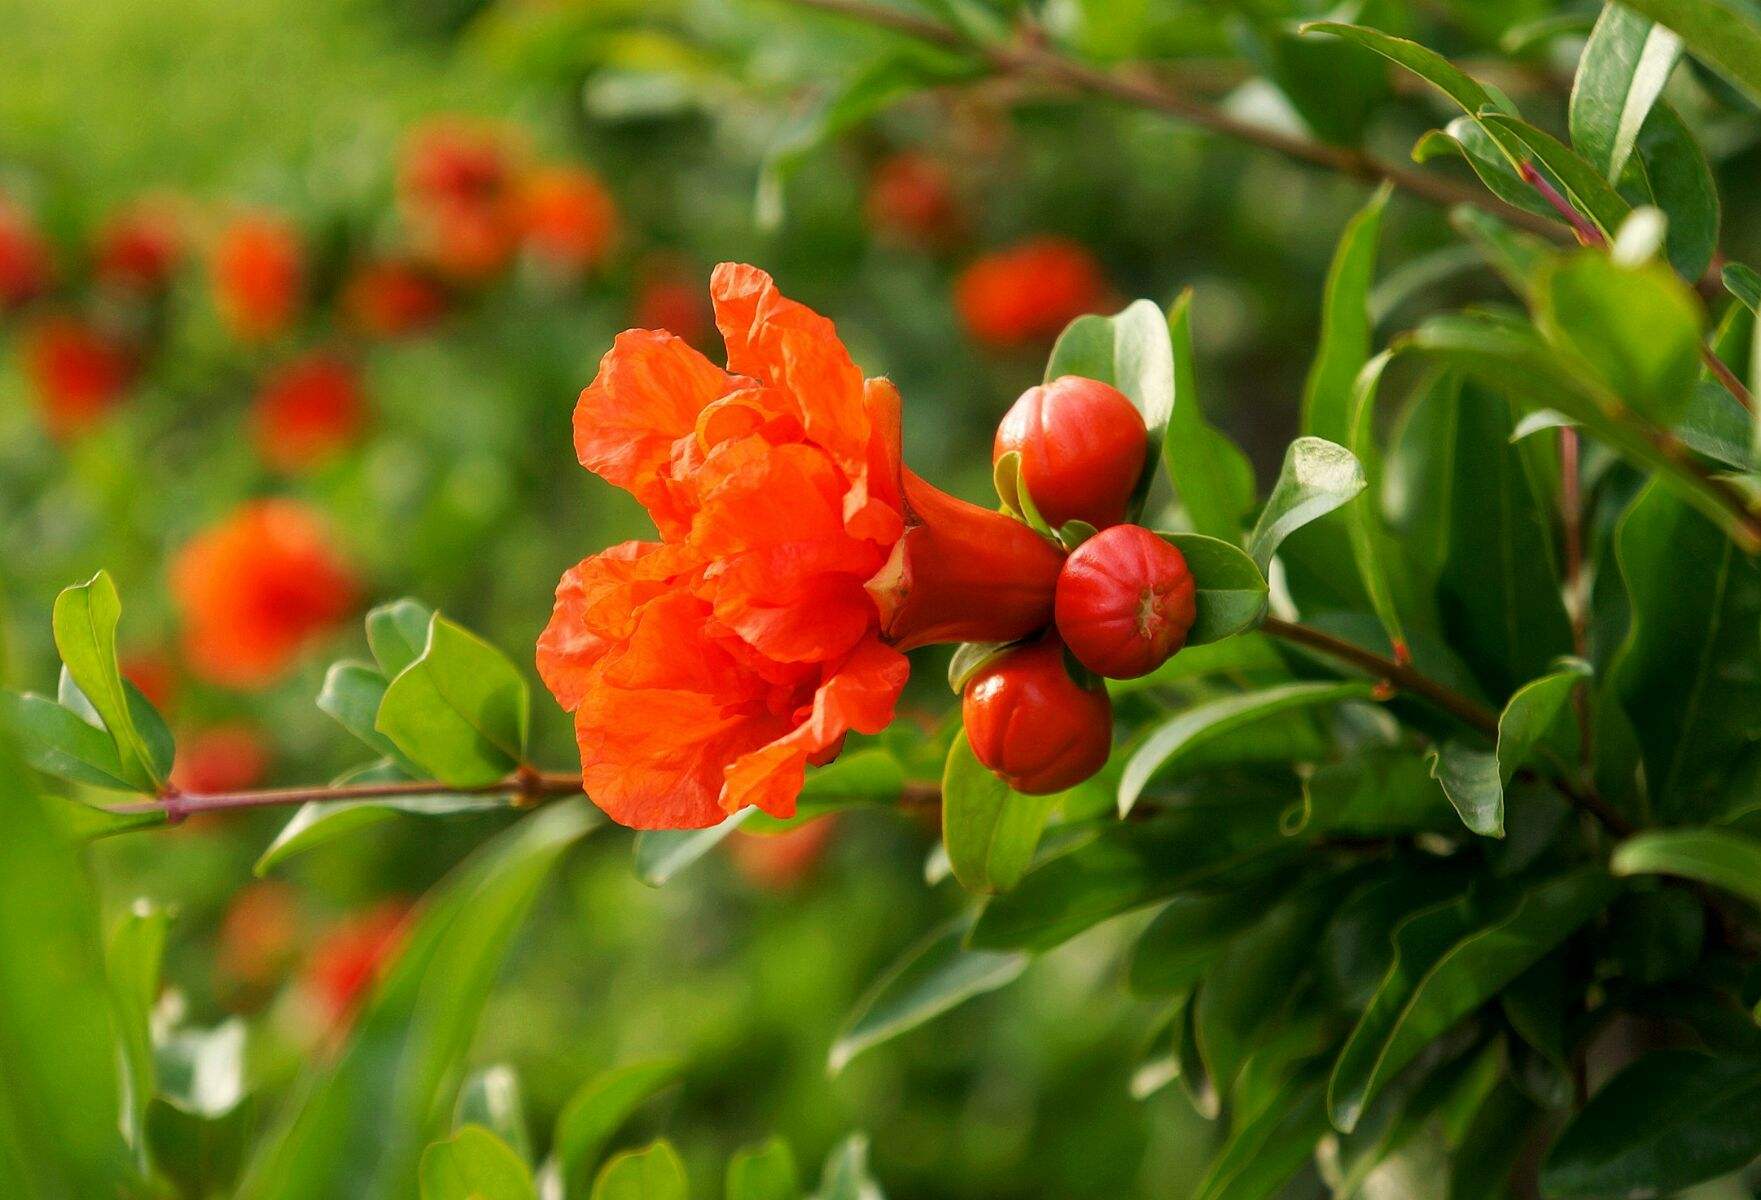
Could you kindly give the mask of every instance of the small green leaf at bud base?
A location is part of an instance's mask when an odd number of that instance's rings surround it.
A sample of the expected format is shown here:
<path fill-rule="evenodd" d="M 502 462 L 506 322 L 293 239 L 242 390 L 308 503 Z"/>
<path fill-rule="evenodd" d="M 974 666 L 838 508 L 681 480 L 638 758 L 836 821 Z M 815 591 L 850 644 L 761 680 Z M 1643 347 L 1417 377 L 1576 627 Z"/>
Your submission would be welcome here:
<path fill-rule="evenodd" d="M 976 759 L 1021 794 L 1038 795 L 1063 791 L 1091 777 L 1107 762 L 1112 742 L 1112 706 L 1104 687 L 1083 687 L 1072 678 L 1064 664 L 1064 645 L 1053 635 L 1003 654 L 975 674 L 965 686 L 962 709 L 967 738 Z"/>
<path fill-rule="evenodd" d="M 1075 519 L 1101 529 L 1124 520 L 1148 453 L 1148 435 L 1141 414 L 1125 395 L 1106 383 L 1067 374 L 1023 393 L 1000 422 L 993 448 L 993 463 L 1012 451 L 1020 455 L 1020 483 L 1047 524 L 1056 529 Z"/>
<path fill-rule="evenodd" d="M 1060 575 L 1055 596 L 1055 617 L 1058 633 L 1077 660 L 1096 674 L 1115 679 L 1130 679 L 1149 674 L 1184 646 L 1197 614 L 1194 580 L 1181 551 L 1150 530 L 1134 525 L 1115 525 L 1086 540 L 1070 554 Z"/>

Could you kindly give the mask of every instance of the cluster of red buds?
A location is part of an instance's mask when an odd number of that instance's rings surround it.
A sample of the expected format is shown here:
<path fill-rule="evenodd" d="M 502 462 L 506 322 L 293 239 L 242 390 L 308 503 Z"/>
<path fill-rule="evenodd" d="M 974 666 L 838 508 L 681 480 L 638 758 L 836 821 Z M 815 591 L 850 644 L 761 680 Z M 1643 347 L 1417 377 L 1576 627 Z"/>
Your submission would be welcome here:
<path fill-rule="evenodd" d="M 996 435 L 993 458 L 1017 455 L 1020 486 L 1045 524 L 1062 531 L 1085 526 L 1094 529 L 1061 562 L 1052 588 L 1049 625 L 986 661 L 963 685 L 963 716 L 969 742 L 977 759 L 1020 793 L 1043 794 L 1069 789 L 1099 771 L 1109 757 L 1112 729 L 1111 703 L 1101 678 L 1130 679 L 1151 673 L 1183 646 L 1195 618 L 1195 586 L 1182 553 L 1165 539 L 1138 525 L 1125 523 L 1149 453 L 1147 431 L 1139 412 L 1121 392 L 1099 381 L 1067 375 L 1026 391 L 1004 417 Z"/>

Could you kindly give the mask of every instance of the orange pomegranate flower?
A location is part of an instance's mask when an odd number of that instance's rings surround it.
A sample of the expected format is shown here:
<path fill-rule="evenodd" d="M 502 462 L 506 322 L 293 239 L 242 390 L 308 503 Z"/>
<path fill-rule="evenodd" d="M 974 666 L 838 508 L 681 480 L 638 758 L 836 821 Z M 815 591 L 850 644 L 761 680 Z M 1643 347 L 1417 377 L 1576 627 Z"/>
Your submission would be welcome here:
<path fill-rule="evenodd" d="M 737 831 L 728 844 L 729 855 L 736 869 L 754 888 L 775 892 L 789 890 L 803 882 L 823 857 L 837 828 L 838 818 L 834 815 L 820 818 L 778 834 L 750 834 Z"/>
<path fill-rule="evenodd" d="M 632 303 L 632 318 L 636 327 L 667 330 L 695 347 L 705 345 L 712 331 L 709 306 L 704 294 L 688 276 L 686 267 L 676 259 L 663 255 L 653 255 L 638 269 L 638 283 Z"/>
<path fill-rule="evenodd" d="M 661 540 L 625 543 L 583 561 L 564 575 L 537 653 L 539 672 L 561 705 L 574 713 L 587 793 L 616 820 L 640 828 L 702 828 L 749 804 L 782 818 L 792 815 L 807 765 L 835 757 L 847 732 L 876 733 L 889 722 L 909 669 L 900 649 L 926 641 L 925 629 L 1007 639 L 1046 625 L 1060 557 L 1045 540 L 1006 516 L 944 496 L 900 468 L 898 391 L 885 379 L 863 379 L 828 320 L 780 294 L 767 274 L 749 266 L 725 263 L 714 271 L 710 291 L 729 359 L 724 371 L 670 332 L 634 330 L 619 335 L 574 410 L 575 447 L 582 465 L 635 495 L 653 517 Z M 900 580 L 935 578 L 942 563 L 918 549 L 977 556 L 995 570 L 972 591 L 923 589 L 934 610 L 924 610 Z M 925 537 L 918 506 L 936 499 L 938 538 Z"/>
<path fill-rule="evenodd" d="M 0 195 L 0 312 L 15 308 L 41 295 L 49 289 L 55 275 L 52 251 L 49 244 L 26 211 L 3 195 Z"/>
<path fill-rule="evenodd" d="M 184 238 L 180 212 L 172 199 L 160 197 L 141 200 L 112 215 L 98 231 L 94 255 L 94 270 L 100 281 L 121 289 L 149 294 L 164 290 L 183 255 Z"/>
<path fill-rule="evenodd" d="M 534 171 L 521 180 L 516 197 L 516 217 L 522 238 L 530 253 L 543 265 L 568 274 L 582 273 L 603 259 L 615 236 L 618 218 L 614 200 L 599 179 L 589 170 L 573 166 L 555 166 Z"/>
<path fill-rule="evenodd" d="M 950 171 L 940 162 L 918 151 L 899 151 L 879 163 L 870 179 L 864 209 L 870 226 L 875 232 L 909 243 L 933 245 L 946 242 L 959 232 L 961 217 Z"/>
<path fill-rule="evenodd" d="M 215 959 L 216 971 L 225 981 L 251 989 L 273 985 L 291 964 L 298 952 L 302 923 L 296 891 L 289 885 L 274 880 L 252 884 L 238 892 L 227 908 L 218 931 Z"/>
<path fill-rule="evenodd" d="M 522 153 L 516 136 L 500 124 L 448 117 L 438 119 L 417 129 L 406 143 L 400 168 L 399 187 L 401 205 L 422 255 L 447 277 L 463 282 L 483 282 L 507 266 L 518 242 L 512 191 Z"/>
<path fill-rule="evenodd" d="M 259 456 L 274 470 L 295 474 L 319 463 L 354 441 L 365 422 L 365 400 L 357 370 L 350 363 L 326 353 L 314 353 L 291 362 L 269 378 L 255 402 L 252 421 Z"/>
<path fill-rule="evenodd" d="M 253 787 L 263 779 L 269 767 L 269 753 L 258 731 L 248 723 L 235 722 L 214 726 L 179 737 L 171 782 L 180 791 L 198 794 L 226 793 Z"/>
<path fill-rule="evenodd" d="M 121 399 L 135 376 L 135 357 L 126 347 L 81 318 L 61 314 L 35 321 L 24 332 L 22 349 L 25 372 L 46 425 L 56 437 L 69 437 L 90 428 Z"/>
<path fill-rule="evenodd" d="M 301 504 L 284 500 L 265 500 L 246 504 L 184 545 L 171 563 L 171 589 L 182 618 L 184 650 L 192 672 L 217 684 L 246 688 L 264 687 L 280 675 L 307 645 L 330 630 L 352 608 L 358 585 L 332 549 L 320 520 Z"/>
<path fill-rule="evenodd" d="M 340 302 L 344 315 L 354 328 L 372 337 L 395 338 L 419 332 L 431 326 L 444 315 L 448 304 L 448 296 L 442 285 L 414 263 L 399 259 L 366 262 L 355 268 L 343 285 Z"/>
<path fill-rule="evenodd" d="M 1075 317 L 1097 310 L 1105 305 L 1108 291 L 1098 264 L 1086 248 L 1065 238 L 1039 237 L 981 257 L 965 269 L 955 283 L 955 306 L 971 338 L 985 345 L 1007 347 L 1053 338 Z"/>
<path fill-rule="evenodd" d="M 226 327 L 239 339 L 252 342 L 267 341 L 284 332 L 292 323 L 300 305 L 304 283 L 304 261 L 299 237 L 291 225 L 277 215 L 261 213 L 238 218 L 222 231 L 214 247 L 210 266 L 217 309 Z"/>
<path fill-rule="evenodd" d="M 401 902 L 389 901 L 344 919 L 318 938 L 300 978 L 304 989 L 317 1004 L 329 1030 L 336 1033 L 349 1024 L 370 987 L 402 948 L 411 909 Z"/>

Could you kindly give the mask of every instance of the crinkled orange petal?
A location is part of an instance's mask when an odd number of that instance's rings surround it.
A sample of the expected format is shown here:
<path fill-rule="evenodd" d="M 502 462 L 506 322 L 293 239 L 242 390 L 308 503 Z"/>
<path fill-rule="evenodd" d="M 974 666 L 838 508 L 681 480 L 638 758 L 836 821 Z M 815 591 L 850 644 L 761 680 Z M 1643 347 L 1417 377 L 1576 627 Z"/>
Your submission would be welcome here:
<path fill-rule="evenodd" d="M 664 534 L 683 525 L 689 516 L 667 471 L 675 440 L 692 431 L 703 408 L 731 388 L 728 375 L 681 339 L 663 331 L 631 330 L 620 334 L 602 360 L 594 382 L 581 392 L 574 414 L 574 440 L 578 459 L 587 469 L 632 493 L 649 511 Z"/>
<path fill-rule="evenodd" d="M 788 734 L 735 760 L 728 768 L 720 807 L 730 813 L 752 804 L 781 819 L 793 816 L 809 759 L 850 732 L 877 733 L 890 722 L 910 669 L 904 655 L 872 637 L 861 645 L 816 692 L 809 715 Z"/>
<path fill-rule="evenodd" d="M 591 671 L 615 644 L 630 635 L 639 606 L 668 589 L 671 578 L 687 567 L 691 556 L 684 548 L 651 542 L 627 541 L 584 560 L 564 574 L 556 590 L 552 616 L 537 644 L 537 667 L 541 678 L 565 710 L 572 711 L 579 705 Z"/>

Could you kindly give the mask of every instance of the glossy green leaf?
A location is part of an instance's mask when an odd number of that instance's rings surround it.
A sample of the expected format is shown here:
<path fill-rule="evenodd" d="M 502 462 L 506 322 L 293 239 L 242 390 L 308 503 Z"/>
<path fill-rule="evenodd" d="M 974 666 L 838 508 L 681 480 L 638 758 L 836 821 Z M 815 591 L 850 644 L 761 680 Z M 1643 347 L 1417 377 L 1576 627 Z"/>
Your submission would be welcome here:
<path fill-rule="evenodd" d="M 1743 263 L 1729 263 L 1723 269 L 1721 277 L 1724 287 L 1739 301 L 1757 315 L 1761 315 L 1761 274 Z"/>
<path fill-rule="evenodd" d="M 116 633 L 122 606 L 115 586 L 107 572 L 100 571 L 84 584 L 67 587 L 57 596 L 53 610 L 54 640 L 66 671 L 90 703 L 115 743 L 119 764 L 129 782 L 139 791 L 156 792 L 166 779 L 136 724 L 133 707 L 118 667 Z"/>
<path fill-rule="evenodd" d="M 1385 352 L 1364 364 L 1352 385 L 1346 446 L 1362 466 L 1366 481 L 1366 489 L 1343 509 L 1352 556 L 1365 592 L 1389 640 L 1390 647 L 1398 654 L 1406 649 L 1407 639 L 1391 576 L 1400 579 L 1403 592 L 1413 586 L 1406 578 L 1408 567 L 1397 541 L 1390 534 L 1380 508 L 1381 462 L 1374 438 L 1374 412 L 1381 376 L 1393 354 Z"/>
<path fill-rule="evenodd" d="M 1011 450 L 998 457 L 993 466 L 993 485 L 1005 511 L 1045 537 L 1052 538 L 1057 536 L 1039 510 L 1021 477 L 1021 455 L 1019 451 Z"/>
<path fill-rule="evenodd" d="M 1301 32 L 1328 34 L 1359 44 L 1378 53 L 1436 86 L 1470 114 L 1499 105 L 1492 93 L 1441 55 L 1415 42 L 1394 36 L 1369 27 L 1328 21 L 1303 24 Z"/>
<path fill-rule="evenodd" d="M 433 609 L 411 598 L 405 598 L 380 605 L 369 611 L 365 619 L 366 634 L 369 646 L 381 674 L 388 680 L 395 677 L 420 656 L 427 642 L 428 629 L 434 615 Z"/>
<path fill-rule="evenodd" d="M 1571 1121 L 1550 1151 L 1541 1169 L 1541 1194 L 1558 1198 L 1672 1195 L 1696 1184 L 1740 1169 L 1761 1154 L 1761 1123 L 1754 1119 L 1761 1102 L 1761 1061 L 1748 1058 L 1725 1058 L 1688 1050 L 1662 1050 L 1644 1056 L 1607 1083 Z"/>
<path fill-rule="evenodd" d="M 395 744 L 376 728 L 377 716 L 388 687 L 387 677 L 369 664 L 351 661 L 339 661 L 328 669 L 316 700 L 316 705 L 377 754 L 398 763 L 411 778 L 419 777 L 422 771 L 398 750 Z"/>
<path fill-rule="evenodd" d="M 1354 390 L 1359 373 L 1371 356 L 1373 332 L 1368 313 L 1368 295 L 1374 280 L 1382 215 L 1392 191 L 1384 184 L 1349 222 L 1340 238 L 1325 282 L 1318 349 L 1307 376 L 1302 405 L 1302 432 L 1343 446 L 1349 440 L 1352 424 Z"/>
<path fill-rule="evenodd" d="M 1519 770 L 1533 765 L 1545 773 L 1551 768 L 1570 770 L 1576 766 L 1579 750 L 1579 727 L 1573 711 L 1573 694 L 1589 675 L 1588 667 L 1578 662 L 1528 683 L 1511 696 L 1499 718 L 1496 748 L 1499 784 L 1507 785 Z"/>
<path fill-rule="evenodd" d="M 1273 880 L 1257 887 L 1244 887 L 1217 894 L 1197 894 L 1175 897 L 1149 923 L 1134 943 L 1128 970 L 1129 987 L 1138 996 L 1177 996 L 1192 988 L 1223 952 L 1233 938 L 1262 918 L 1283 887 L 1280 881 Z"/>
<path fill-rule="evenodd" d="M 1501 918 L 1481 925 L 1465 902 L 1452 902 L 1418 913 L 1396 929 L 1395 961 L 1336 1061 L 1328 1089 L 1328 1107 L 1334 1126 L 1349 1133 L 1385 1084 L 1430 1042 L 1501 990 L 1603 908 L 1614 895 L 1615 883 L 1598 869 L 1586 868 L 1534 886 Z"/>
<path fill-rule="evenodd" d="M 1256 627 L 1266 611 L 1268 586 L 1261 568 L 1236 545 L 1200 533 L 1158 533 L 1181 552 L 1195 583 L 1195 621 L 1188 633 L 1187 646 L 1197 646 L 1228 638 Z"/>
<path fill-rule="evenodd" d="M 774 1137 L 763 1143 L 736 1151 L 729 1161 L 724 1192 L 725 1200 L 799 1200 L 801 1193 L 798 1173 L 794 1156 L 787 1142 L 779 1137 Z"/>
<path fill-rule="evenodd" d="M 862 1134 L 852 1134 L 845 1138 L 829 1155 L 822 1174 L 820 1187 L 812 1200 L 883 1200 L 882 1193 L 870 1175 L 868 1164 L 868 1138 Z"/>
<path fill-rule="evenodd" d="M 1002 988 L 1015 980 L 1028 964 L 1027 954 L 966 948 L 967 921 L 960 920 L 931 934 L 912 948 L 890 967 L 858 1002 L 841 1029 L 829 1052 L 828 1069 L 835 1074 L 861 1053 L 920 1026 L 973 997 Z"/>
<path fill-rule="evenodd" d="M 1450 220 L 1455 229 L 1478 246 L 1489 264 L 1515 293 L 1526 300 L 1530 298 L 1542 270 L 1554 258 L 1554 248 L 1535 236 L 1513 228 L 1484 212 L 1464 205 L 1451 210 Z"/>
<path fill-rule="evenodd" d="M 1408 749 L 1393 747 L 1384 749 L 1360 749 L 1346 759 L 1317 767 L 1304 782 L 1303 800 L 1286 811 L 1283 828 L 1288 836 L 1318 833 L 1371 837 L 1451 828 L 1455 818 L 1442 790 L 1427 768 L 1426 759 Z"/>
<path fill-rule="evenodd" d="M 462 627 L 437 614 L 431 618 L 422 654 L 392 679 L 378 713 L 375 725 L 404 755 L 443 782 L 456 786 L 482 785 L 502 778 L 522 760 L 528 728 L 530 697 L 525 681 L 505 655 Z"/>
<path fill-rule="evenodd" d="M 706 855 L 756 814 L 756 809 L 748 808 L 735 813 L 713 826 L 690 830 L 655 830 L 639 832 L 633 842 L 633 870 L 638 879 L 652 887 L 663 886 L 680 872 Z"/>
<path fill-rule="evenodd" d="M 976 949 L 1045 951 L 1107 919 L 1217 880 L 1235 869 L 1289 850 L 1277 827 L 1284 800 L 1244 797 L 1228 806 L 1174 810 L 1155 819 L 1109 827 L 1090 840 L 1033 867 L 1013 891 L 988 900 L 967 942 Z"/>
<path fill-rule="evenodd" d="M 1373 685 L 1364 682 L 1324 683 L 1291 683 L 1258 691 L 1219 697 L 1180 712 L 1153 729 L 1126 761 L 1119 787 L 1118 800 L 1121 817 L 1129 813 L 1154 777 L 1178 766 L 1182 757 L 1219 738 L 1243 727 L 1298 709 L 1372 697 Z"/>
<path fill-rule="evenodd" d="M 53 700 L 33 693 L 19 694 L 0 691 L 0 724 L 15 738 L 25 762 L 33 769 L 58 778 L 110 790 L 138 791 L 120 762 L 115 742 L 105 730 L 96 727 Z"/>
<path fill-rule="evenodd" d="M 1644 831 L 1618 845 L 1610 861 L 1610 870 L 1617 875 L 1663 874 L 1692 880 L 1717 887 L 1761 905 L 1761 841 L 1730 829 L 1702 828 Z"/>
<path fill-rule="evenodd" d="M 1632 208 L 1595 168 L 1553 136 L 1521 119 L 1504 113 L 1483 111 L 1478 116 L 1501 144 L 1519 146 L 1527 155 L 1531 155 L 1556 180 L 1579 215 L 1590 220 L 1611 242 Z"/>
<path fill-rule="evenodd" d="M 127 1194 L 134 1169 L 123 1132 L 124 1092 L 118 1069 L 125 1060 L 104 965 L 96 895 L 75 847 L 54 825 L 48 806 L 63 803 L 29 794 L 10 748 L 0 740 L 0 1064 L 0 1193 L 25 1197 L 106 1197 Z"/>
<path fill-rule="evenodd" d="M 1316 137 L 1334 145 L 1355 146 L 1362 140 L 1364 129 L 1377 107 L 1389 91 L 1385 68 L 1375 55 L 1361 48 L 1334 39 L 1302 38 L 1284 22 L 1265 16 L 1243 18 L 1236 24 L 1249 59 L 1289 102 Z"/>
<path fill-rule="evenodd" d="M 1256 495 L 1253 468 L 1239 448 L 1207 420 L 1199 401 L 1191 331 L 1191 289 L 1185 290 L 1175 302 L 1168 317 L 1173 357 L 1173 402 L 1161 453 L 1176 493 L 1196 532 L 1233 545 L 1239 540 Z"/>
<path fill-rule="evenodd" d="M 656 1060 L 629 1064 L 598 1074 L 582 1085 L 567 1102 L 557 1118 L 552 1154 L 568 1195 L 583 1192 L 615 1134 L 637 1108 L 659 1091 L 676 1083 L 681 1076 L 681 1064 L 672 1060 Z"/>
<path fill-rule="evenodd" d="M 1431 773 L 1469 831 L 1482 836 L 1500 838 L 1504 836 L 1504 797 L 1495 754 L 1453 739 L 1443 743 L 1426 756 Z"/>
<path fill-rule="evenodd" d="M 1174 360 L 1168 319 L 1154 301 L 1137 300 L 1113 316 L 1084 315 L 1071 322 L 1060 335 L 1051 352 L 1045 376 L 1047 382 L 1067 374 L 1108 383 L 1127 396 L 1143 416 L 1151 448 L 1164 443 L 1175 402 Z M 1127 512 L 1131 520 L 1139 513 L 1158 469 L 1153 457 L 1147 459 Z"/>
<path fill-rule="evenodd" d="M 1686 412 L 1673 432 L 1690 449 L 1734 470 L 1747 472 L 1754 464 L 1751 443 L 1755 424 L 1746 409 L 1723 385 L 1703 378 L 1694 389 Z"/>
<path fill-rule="evenodd" d="M 1047 818 L 1057 799 L 1056 795 L 1026 795 L 1017 793 L 976 759 L 964 731 L 959 732 L 950 747 L 942 782 L 943 817 L 942 834 L 954 875 L 967 890 L 979 893 L 1006 891 L 1015 884 L 1030 865 Z"/>
<path fill-rule="evenodd" d="M 1153 689 L 1171 687 L 1211 678 L 1221 679 L 1249 687 L 1285 681 L 1291 677 L 1288 667 L 1272 639 L 1261 633 L 1248 632 L 1222 640 L 1188 645 L 1149 674 L 1130 680 L 1108 680 L 1107 685 L 1110 694 L 1117 696 Z"/>
<path fill-rule="evenodd" d="M 117 1023 L 124 1050 L 126 1103 L 125 1114 L 126 1133 L 141 1162 L 145 1163 L 144 1143 L 147 1106 L 155 1091 L 153 1043 L 150 1027 L 150 1012 L 158 998 L 169 916 L 165 908 L 140 898 L 112 926 L 106 944 L 106 971 L 113 994 Z"/>
<path fill-rule="evenodd" d="M 1312 1074 L 1281 1092 L 1273 1102 L 1234 1126 L 1195 1193 L 1195 1200 L 1263 1200 L 1276 1196 L 1313 1155 L 1316 1145 L 1328 1129 L 1323 1080 Z"/>
<path fill-rule="evenodd" d="M 501 1062 L 473 1073 L 461 1090 L 455 1109 L 455 1127 L 480 1126 L 507 1144 L 523 1162 L 531 1160 L 531 1142 L 518 1075 L 511 1066 Z"/>
<path fill-rule="evenodd" d="M 1271 560 L 1283 540 L 1304 525 L 1344 505 L 1367 486 L 1363 470 L 1356 458 L 1344 447 L 1318 437 L 1298 437 L 1289 446 L 1280 475 L 1248 540 L 1249 554 L 1262 573 L 1269 569 Z"/>
<path fill-rule="evenodd" d="M 1642 127 L 1681 55 L 1681 39 L 1669 30 L 1617 3 L 1605 5 L 1580 57 L 1569 103 L 1569 124 L 1572 146 L 1611 183 L 1618 183 Z"/>
<path fill-rule="evenodd" d="M 1687 125 L 1667 102 L 1658 102 L 1638 135 L 1637 158 L 1629 167 L 1629 174 L 1636 177 L 1639 192 L 1667 217 L 1666 246 L 1669 262 L 1683 279 L 1697 281 L 1704 275 L 1718 247 L 1721 207 L 1716 181 L 1706 154 Z"/>
<path fill-rule="evenodd" d="M 1538 321 L 1549 337 L 1588 364 L 1630 407 L 1661 426 L 1675 423 L 1686 411 L 1698 371 L 1703 317 L 1697 300 L 1669 269 L 1655 262 L 1630 267 L 1617 264 L 1605 254 L 1591 251 L 1564 258 L 1541 276 L 1536 292 Z"/>
<path fill-rule="evenodd" d="M 966 684 L 975 675 L 983 670 L 1015 644 L 1003 642 L 959 643 L 950 659 L 948 677 L 950 688 L 956 696 L 963 694 Z"/>
<path fill-rule="evenodd" d="M 668 1142 L 660 1140 L 641 1150 L 626 1151 L 614 1157 L 597 1176 L 592 1189 L 591 1200 L 687 1200 L 687 1180 L 683 1163 Z"/>
<path fill-rule="evenodd" d="M 1743 5 L 1742 0 L 1622 0 L 1626 7 L 1651 18 L 1678 33 L 1695 55 L 1713 66 L 1757 103 L 1761 105 L 1761 15 Z"/>
<path fill-rule="evenodd" d="M 528 1168 L 512 1148 L 488 1130 L 478 1126 L 467 1126 L 452 1138 L 430 1145 L 421 1156 L 419 1172 L 421 1200 L 537 1200 L 537 1191 Z"/>
<path fill-rule="evenodd" d="M 1761 568 L 1668 489 L 1654 482 L 1632 504 L 1615 533 L 1615 557 L 1631 610 L 1629 630 L 1609 669 L 1608 679 L 1638 738 L 1652 807 L 1664 822 L 1705 822 L 1722 814 L 1731 767 L 1757 736 L 1756 714 L 1761 711 L 1761 679 L 1744 664 L 1752 663 L 1761 615 Z"/>
<path fill-rule="evenodd" d="M 553 804 L 520 821 L 453 871 L 425 901 L 398 954 L 367 999 L 338 1058 L 313 1070 L 308 1088 L 264 1142 L 238 1194 L 240 1200 L 306 1200 L 313 1196 L 362 1199 L 408 1189 L 415 1180 L 420 1151 L 443 1131 L 482 1009 L 508 946 L 558 857 L 596 823 L 598 817 L 581 800 Z"/>
<path fill-rule="evenodd" d="M 1415 162 L 1425 163 L 1447 153 L 1461 157 L 1494 195 L 1511 206 L 1557 221 L 1560 216 L 1521 175 L 1511 161 L 1511 156 L 1475 117 L 1464 115 L 1452 119 L 1442 129 L 1429 131 L 1415 143 L 1411 155 Z M 1498 223 L 1496 218 L 1480 210 L 1459 206 L 1491 223 Z"/>

